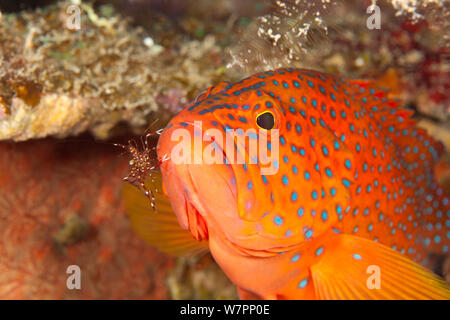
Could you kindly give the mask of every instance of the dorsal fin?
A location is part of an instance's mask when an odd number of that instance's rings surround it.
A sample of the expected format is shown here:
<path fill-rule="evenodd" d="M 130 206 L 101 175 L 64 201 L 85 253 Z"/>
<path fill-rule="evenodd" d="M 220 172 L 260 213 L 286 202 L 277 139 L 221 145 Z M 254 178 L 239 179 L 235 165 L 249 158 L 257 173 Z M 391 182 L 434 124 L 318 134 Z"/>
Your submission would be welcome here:
<path fill-rule="evenodd" d="M 379 86 L 380 81 L 372 80 L 351 80 L 347 79 L 350 94 L 360 101 L 367 113 L 376 120 L 380 130 L 384 132 L 388 139 L 387 144 L 391 138 L 401 149 L 408 146 L 413 147 L 411 141 L 422 144 L 427 141 L 426 146 L 428 149 L 426 156 L 427 160 L 431 160 L 430 164 L 436 162 L 438 158 L 442 155 L 444 148 L 443 144 L 429 136 L 425 130 L 417 128 L 415 120 L 411 117 L 414 113 L 414 111 L 402 107 L 401 101 L 394 98 L 390 91 Z M 419 160 L 420 154 L 417 153 L 409 155 L 410 159 L 404 159 L 409 162 Z"/>

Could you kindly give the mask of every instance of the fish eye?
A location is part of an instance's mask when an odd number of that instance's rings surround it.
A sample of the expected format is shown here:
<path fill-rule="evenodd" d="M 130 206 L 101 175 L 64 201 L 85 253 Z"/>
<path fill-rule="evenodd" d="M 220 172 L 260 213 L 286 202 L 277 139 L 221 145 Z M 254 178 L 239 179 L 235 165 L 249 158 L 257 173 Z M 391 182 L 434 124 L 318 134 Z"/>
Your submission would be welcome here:
<path fill-rule="evenodd" d="M 258 126 L 259 127 L 266 130 L 270 130 L 274 127 L 275 123 L 275 118 L 272 112 L 268 111 L 265 111 L 257 116 L 256 121 L 256 122 Z"/>

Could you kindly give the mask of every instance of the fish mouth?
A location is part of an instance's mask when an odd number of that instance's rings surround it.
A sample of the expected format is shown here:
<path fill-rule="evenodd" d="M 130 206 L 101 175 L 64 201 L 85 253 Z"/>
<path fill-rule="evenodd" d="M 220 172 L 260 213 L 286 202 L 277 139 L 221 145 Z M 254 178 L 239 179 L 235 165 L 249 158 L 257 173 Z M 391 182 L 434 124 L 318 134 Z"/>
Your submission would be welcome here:
<path fill-rule="evenodd" d="M 201 161 L 197 164 L 176 162 L 171 154 L 175 149 L 180 147 L 179 139 L 172 139 L 172 134 L 178 129 L 188 130 L 190 137 L 194 137 L 194 121 L 185 115 L 179 119 L 173 119 L 160 136 L 157 149 L 159 159 L 169 159 L 162 162 L 161 169 L 163 180 L 167 195 L 182 227 L 190 230 L 194 236 L 199 233 L 195 230 L 198 226 L 197 221 L 201 225 L 205 222 L 210 230 L 212 227 L 232 242 L 244 247 L 249 243 L 249 238 L 255 239 L 259 232 L 257 224 L 261 223 L 263 213 L 273 210 L 272 202 L 260 200 L 270 197 L 271 186 L 264 186 L 259 165 L 245 165 L 234 162 L 234 154 L 224 146 L 224 139 L 202 141 L 201 147 L 202 155 L 204 150 L 214 142 L 216 154 L 220 155 L 222 161 L 209 164 Z M 234 142 L 234 148 L 244 156 L 248 157 L 247 150 Z M 184 141 L 186 149 L 195 152 L 193 144 L 189 138 L 189 141 Z M 247 188 L 250 179 L 254 185 L 251 193 Z M 252 248 L 261 249 L 259 241 Z"/>
<path fill-rule="evenodd" d="M 180 163 L 172 160 L 171 154 L 176 142 L 171 140 L 171 134 L 182 125 L 176 123 L 164 131 L 159 140 L 157 150 L 159 158 L 161 162 L 161 169 L 165 190 L 177 217 L 181 227 L 185 229 L 189 229 L 194 237 L 198 240 L 203 240 L 208 239 L 209 233 L 208 228 L 219 223 L 215 221 L 215 212 L 225 216 L 237 216 L 236 189 L 232 186 L 231 181 L 234 177 L 234 173 L 231 166 L 223 164 L 212 164 Z M 220 142 L 216 142 L 216 152 L 225 164 L 229 160 Z M 202 152 L 206 146 L 202 144 Z"/>
<path fill-rule="evenodd" d="M 189 167 L 186 165 L 176 165 L 169 161 L 164 162 L 161 166 L 161 171 L 164 184 L 164 188 L 180 225 L 184 229 L 189 229 L 194 238 L 200 241 L 208 239 L 208 231 L 205 219 L 201 213 L 204 209 L 202 207 L 193 196 L 195 193 L 193 189 L 192 179 L 189 172 Z"/>
<path fill-rule="evenodd" d="M 178 142 L 171 139 L 172 132 L 181 127 L 193 131 L 193 126 L 184 126 L 175 120 L 173 125 L 166 128 L 160 137 L 157 149 L 159 160 L 166 159 L 160 165 L 165 190 L 180 224 L 182 228 L 189 229 L 196 239 L 208 239 L 215 235 L 224 236 L 240 253 L 254 256 L 258 256 L 258 251 L 264 250 L 260 255 L 272 255 L 283 249 L 275 248 L 272 237 L 262 237 L 260 233 L 262 213 L 272 210 L 273 203 L 266 201 L 259 201 L 259 199 L 267 199 L 271 189 L 263 190 L 257 183 L 263 183 L 259 167 L 249 166 L 244 169 L 242 165 L 232 163 L 221 141 L 216 141 L 216 150 L 227 163 L 200 164 L 190 163 L 176 163 L 170 155 Z M 254 184 L 254 190 L 258 185 L 259 193 L 248 192 L 246 182 L 251 178 Z M 255 207 L 250 210 L 244 206 L 249 199 L 253 201 Z M 202 152 L 206 145 L 202 144 Z"/>

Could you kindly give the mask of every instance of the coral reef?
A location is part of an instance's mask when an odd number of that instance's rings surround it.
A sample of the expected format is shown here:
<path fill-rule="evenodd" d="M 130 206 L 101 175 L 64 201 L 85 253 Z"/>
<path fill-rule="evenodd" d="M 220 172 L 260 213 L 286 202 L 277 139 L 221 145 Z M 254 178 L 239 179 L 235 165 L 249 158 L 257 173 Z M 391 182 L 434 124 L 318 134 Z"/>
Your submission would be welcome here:
<path fill-rule="evenodd" d="M 114 147 L 87 141 L 69 142 L 46 139 L 38 141 L 19 143 L 0 143 L 0 299 L 148 299 L 167 299 L 167 291 L 164 279 L 168 269 L 173 265 L 173 259 L 146 245 L 131 229 L 120 199 L 121 178 L 125 173 L 127 164 Z M 67 275 L 66 270 L 69 265 L 78 265 L 81 269 L 81 290 L 69 290 L 66 286 Z"/>
<path fill-rule="evenodd" d="M 118 122 L 124 122 L 133 128 L 139 129 L 145 126 L 149 118 L 159 118 L 163 124 L 173 112 L 180 109 L 202 89 L 219 80 L 223 73 L 222 53 L 213 36 L 206 36 L 201 39 L 187 39 L 172 29 L 159 29 L 157 37 L 153 36 L 139 27 L 133 27 L 128 19 L 116 13 L 110 5 L 100 6 L 96 12 L 88 3 L 80 3 L 79 29 L 70 24 L 72 18 L 68 1 L 63 1 L 46 8 L 22 12 L 18 14 L 4 13 L 0 19 L 0 140 L 10 139 L 18 141 L 49 136 L 64 137 L 90 131 L 97 137 L 105 139 Z M 158 42 L 154 39 L 170 39 L 170 44 Z M 164 103 L 167 100 L 171 101 L 167 110 Z"/>

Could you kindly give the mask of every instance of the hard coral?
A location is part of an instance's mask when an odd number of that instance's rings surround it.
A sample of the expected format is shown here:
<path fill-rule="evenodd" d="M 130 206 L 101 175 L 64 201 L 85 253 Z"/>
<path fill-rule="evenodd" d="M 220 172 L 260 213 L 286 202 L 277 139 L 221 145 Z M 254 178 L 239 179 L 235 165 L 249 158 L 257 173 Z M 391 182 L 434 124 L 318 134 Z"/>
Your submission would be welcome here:
<path fill-rule="evenodd" d="M 182 108 L 187 100 L 195 97 L 195 93 L 219 80 L 222 73 L 218 72 L 222 64 L 221 49 L 216 45 L 214 36 L 193 41 L 170 29 L 158 29 L 158 33 L 154 35 L 147 33 L 140 27 L 132 26 L 128 19 L 103 6 L 97 9 L 85 3 L 80 3 L 80 29 L 69 29 L 70 13 L 67 9 L 71 1 L 62 1 L 47 8 L 34 11 L 24 11 L 14 14 L 3 13 L 0 22 L 0 112 L 0 140 L 11 139 L 18 141 L 47 136 L 67 137 L 89 130 L 99 138 L 107 138 L 117 123 L 124 122 L 134 128 L 144 127 L 150 118 L 160 118 L 162 124 L 176 111 Z M 170 43 L 162 45 L 153 40 L 167 38 L 170 33 Z M 167 109 L 164 103 L 167 99 L 171 103 Z M 176 96 L 169 90 L 177 90 Z"/>

